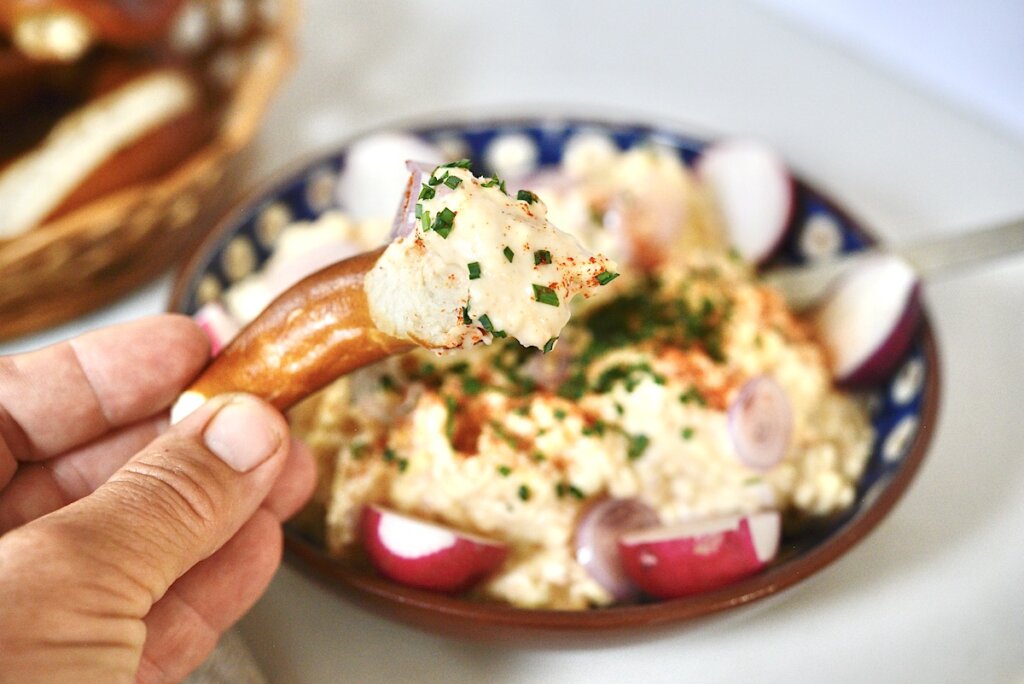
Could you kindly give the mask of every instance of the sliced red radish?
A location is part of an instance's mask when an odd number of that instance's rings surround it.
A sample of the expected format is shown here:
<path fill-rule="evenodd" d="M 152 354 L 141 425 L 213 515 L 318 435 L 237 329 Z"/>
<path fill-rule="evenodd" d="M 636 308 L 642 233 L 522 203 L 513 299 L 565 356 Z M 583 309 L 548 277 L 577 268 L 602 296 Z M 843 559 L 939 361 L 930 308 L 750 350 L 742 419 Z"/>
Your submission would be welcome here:
<path fill-rule="evenodd" d="M 505 544 L 438 524 L 416 518 L 379 506 L 372 505 L 365 508 L 362 520 L 362 541 L 373 565 L 383 575 L 397 582 L 413 587 L 442 592 L 454 593 L 467 589 L 497 569 L 505 560 L 508 550 Z"/>
<path fill-rule="evenodd" d="M 656 528 L 624 535 L 618 544 L 623 566 L 630 579 L 648 595 L 663 599 L 670 599 L 719 588 L 757 572 L 777 555 L 781 534 L 781 519 L 777 510 L 744 516 L 732 516 Z"/>
<path fill-rule="evenodd" d="M 711 189 L 723 216 L 730 243 L 745 260 L 757 264 L 766 261 L 780 244 L 790 223 L 795 196 L 793 183 L 785 164 L 776 152 L 760 142 L 744 139 L 729 139 L 711 145 L 703 152 L 696 165 L 697 174 Z"/>
<path fill-rule="evenodd" d="M 212 356 L 216 356 L 238 333 L 241 327 L 219 302 L 213 301 L 202 306 L 193 316 L 194 320 L 209 338 Z"/>
<path fill-rule="evenodd" d="M 339 203 L 348 214 L 358 219 L 387 217 L 394 211 L 395 199 L 402 191 L 408 179 L 405 163 L 411 159 L 417 159 L 435 165 L 445 162 L 443 153 L 433 145 L 413 135 L 396 132 L 382 132 L 359 139 L 349 147 L 337 192 Z"/>
<path fill-rule="evenodd" d="M 636 598 L 638 590 L 630 581 L 623 568 L 618 550 L 618 540 L 626 533 L 658 526 L 660 522 L 658 515 L 651 507 L 635 499 L 606 498 L 592 505 L 582 515 L 577 526 L 574 539 L 576 559 L 599 584 L 612 594 L 617 602 L 624 602 Z"/>
<path fill-rule="evenodd" d="M 851 386 L 863 386 L 881 381 L 893 370 L 908 350 L 921 317 L 920 280 L 913 268 L 897 256 L 879 255 L 858 263 L 837 282 L 816 311 L 815 321 L 819 336 L 829 353 L 833 374 L 838 382 Z"/>
<path fill-rule="evenodd" d="M 411 234 L 416 224 L 419 220 L 416 216 L 416 207 L 419 195 L 423 186 L 428 183 L 437 165 L 427 162 L 408 160 L 406 165 L 408 177 L 404 192 L 393 220 L 390 238 L 393 239 Z M 443 183 L 433 186 L 434 197 L 442 197 L 451 192 L 451 188 Z M 438 177 L 444 176 L 439 172 Z"/>
<path fill-rule="evenodd" d="M 747 381 L 740 389 L 728 408 L 728 424 L 729 434 L 738 457 L 744 464 L 753 469 L 763 471 L 770 469 L 782 460 L 789 447 L 794 422 L 792 408 L 785 390 L 771 376 L 757 376 Z"/>

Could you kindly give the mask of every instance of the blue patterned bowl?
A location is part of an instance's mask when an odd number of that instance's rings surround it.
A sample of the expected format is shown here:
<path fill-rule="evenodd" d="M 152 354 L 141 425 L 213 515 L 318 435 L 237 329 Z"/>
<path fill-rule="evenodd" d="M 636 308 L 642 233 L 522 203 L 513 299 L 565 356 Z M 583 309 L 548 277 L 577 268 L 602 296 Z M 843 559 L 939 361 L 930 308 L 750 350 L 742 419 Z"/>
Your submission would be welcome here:
<path fill-rule="evenodd" d="M 936 422 L 940 386 L 938 353 L 927 311 L 909 352 L 888 380 L 871 390 L 869 406 L 877 437 L 853 505 L 843 515 L 784 539 L 778 559 L 763 572 L 719 590 L 671 601 L 579 612 L 523 610 L 501 605 L 478 603 L 403 587 L 328 557 L 317 541 L 289 528 L 285 537 L 291 560 L 358 600 L 386 614 L 426 628 L 451 634 L 559 643 L 582 636 L 613 633 L 617 639 L 627 632 L 675 623 L 752 602 L 796 584 L 841 556 L 876 526 L 887 515 L 910 484 L 925 455 Z M 344 145 L 291 168 L 239 204 L 200 247 L 178 275 L 169 308 L 189 314 L 268 258 L 277 232 L 289 221 L 314 219 L 328 209 L 337 208 L 335 186 L 347 159 Z M 692 163 L 705 143 L 689 136 L 651 126 L 576 119 L 510 119 L 420 126 L 408 130 L 456 154 L 474 159 L 476 171 L 489 173 L 496 146 L 514 145 L 523 164 L 537 166 L 558 164 L 569 137 L 584 131 L 604 133 L 624 148 L 649 140 L 676 149 L 686 163 Z M 873 242 L 871 234 L 835 203 L 798 179 L 795 217 L 777 260 L 797 264 L 832 253 L 855 251 Z"/>

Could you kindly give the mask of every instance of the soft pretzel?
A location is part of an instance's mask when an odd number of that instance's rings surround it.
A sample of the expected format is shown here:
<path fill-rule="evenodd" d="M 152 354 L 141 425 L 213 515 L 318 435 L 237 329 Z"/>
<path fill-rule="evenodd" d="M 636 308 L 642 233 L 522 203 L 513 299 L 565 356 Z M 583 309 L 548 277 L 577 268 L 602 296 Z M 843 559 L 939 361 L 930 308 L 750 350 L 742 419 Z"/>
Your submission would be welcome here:
<path fill-rule="evenodd" d="M 64 116 L 34 148 L 23 154 L 0 171 L 0 238 L 12 237 L 71 210 L 105 193 L 158 175 L 172 168 L 193 151 L 213 132 L 213 119 L 205 107 L 202 94 L 194 79 L 182 70 L 166 68 L 142 73 Z"/>
<path fill-rule="evenodd" d="M 35 59 L 68 62 L 75 61 L 95 43 L 102 42 L 121 47 L 134 47 L 149 44 L 165 36 L 183 0 L 6 0 L 0 4 L 0 27 L 6 28 L 14 42 L 22 52 Z"/>
<path fill-rule="evenodd" d="M 509 337 L 550 352 L 570 315 L 569 303 L 576 294 L 588 295 L 617 277 L 608 259 L 587 252 L 573 237 L 556 229 L 546 219 L 546 207 L 531 193 L 521 190 L 517 198 L 508 197 L 500 180 L 474 177 L 464 161 L 430 170 L 415 169 L 396 220 L 396 238 L 385 248 L 347 259 L 306 278 L 279 297 L 229 344 L 173 406 L 172 422 L 180 419 L 220 392 L 249 391 L 284 409 L 345 373 L 417 346 L 442 352 Z"/>

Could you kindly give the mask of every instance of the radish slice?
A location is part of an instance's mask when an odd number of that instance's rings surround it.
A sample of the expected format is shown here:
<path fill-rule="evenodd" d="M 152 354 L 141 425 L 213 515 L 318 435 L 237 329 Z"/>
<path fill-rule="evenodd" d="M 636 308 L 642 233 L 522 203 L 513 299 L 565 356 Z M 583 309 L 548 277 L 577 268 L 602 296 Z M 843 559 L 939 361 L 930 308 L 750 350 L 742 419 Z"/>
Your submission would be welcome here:
<path fill-rule="evenodd" d="M 781 243 L 791 219 L 794 203 L 793 182 L 783 161 L 775 151 L 763 144 L 752 140 L 732 139 L 713 144 L 703 152 L 696 165 L 697 174 L 712 190 L 724 219 L 730 243 L 746 261 L 757 264 L 766 261 Z"/>
<path fill-rule="evenodd" d="M 622 564 L 629 578 L 646 593 L 657 598 L 671 599 L 721 587 L 757 572 L 777 555 L 781 534 L 781 518 L 777 510 L 743 516 L 732 516 L 662 527 L 624 535 L 619 543 Z"/>
<path fill-rule="evenodd" d="M 395 197 L 399 196 L 408 179 L 405 164 L 409 159 L 421 159 L 433 166 L 445 162 L 443 153 L 436 147 L 412 135 L 394 132 L 382 132 L 364 137 L 351 145 L 347 154 L 344 169 L 338 183 L 337 195 L 341 207 L 351 216 L 357 219 L 387 217 L 394 209 Z"/>
<path fill-rule="evenodd" d="M 612 594 L 617 603 L 634 599 L 638 593 L 623 569 L 618 551 L 618 540 L 625 533 L 657 526 L 660 521 L 656 512 L 649 506 L 635 499 L 608 498 L 595 503 L 584 512 L 577 525 L 575 536 L 575 558 L 599 584 Z"/>
<path fill-rule="evenodd" d="M 454 593 L 467 589 L 498 568 L 505 560 L 508 550 L 505 544 L 438 524 L 414 518 L 383 507 L 371 505 L 365 508 L 362 520 L 362 541 L 372 563 L 379 572 L 392 580 L 409 586 L 441 592 Z"/>
<path fill-rule="evenodd" d="M 237 334 L 241 327 L 219 302 L 209 302 L 201 307 L 193 316 L 194 320 L 209 338 L 212 356 L 216 356 Z"/>
<path fill-rule="evenodd" d="M 770 376 L 758 376 L 746 382 L 733 400 L 728 411 L 729 434 L 737 454 L 741 461 L 750 468 L 765 472 L 780 462 L 788 450 L 793 426 L 793 413 L 788 397 L 784 389 Z"/>
<path fill-rule="evenodd" d="M 850 386 L 861 386 L 882 381 L 896 366 L 908 350 L 921 317 L 920 294 L 920 280 L 912 267 L 900 258 L 890 255 L 878 255 L 864 260 L 843 276 L 826 296 L 815 316 L 815 323 L 821 339 L 829 353 L 833 374 L 837 381 Z"/>
<path fill-rule="evenodd" d="M 415 216 L 415 209 L 422 187 L 430 178 L 437 165 L 425 162 L 408 160 L 405 164 L 409 174 L 404 193 L 393 221 L 390 238 L 404 237 L 412 233 L 416 223 L 419 219 Z M 435 196 L 443 196 L 450 193 L 451 189 L 443 184 L 434 185 Z"/>

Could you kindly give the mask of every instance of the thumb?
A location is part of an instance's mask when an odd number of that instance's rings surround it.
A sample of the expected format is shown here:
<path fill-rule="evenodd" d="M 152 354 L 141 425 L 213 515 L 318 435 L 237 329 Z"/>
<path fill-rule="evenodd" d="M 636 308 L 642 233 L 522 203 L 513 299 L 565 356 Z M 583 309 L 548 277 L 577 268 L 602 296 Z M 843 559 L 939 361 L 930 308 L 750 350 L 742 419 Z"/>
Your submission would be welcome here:
<path fill-rule="evenodd" d="M 224 545 L 254 513 L 269 492 L 286 459 L 289 444 L 287 423 L 277 410 L 253 396 L 237 394 L 214 398 L 139 452 L 94 493 L 46 517 L 66 539 L 71 538 L 97 562 L 93 565 L 128 604 L 122 608 L 132 615 L 142 618 L 179 576 Z"/>

